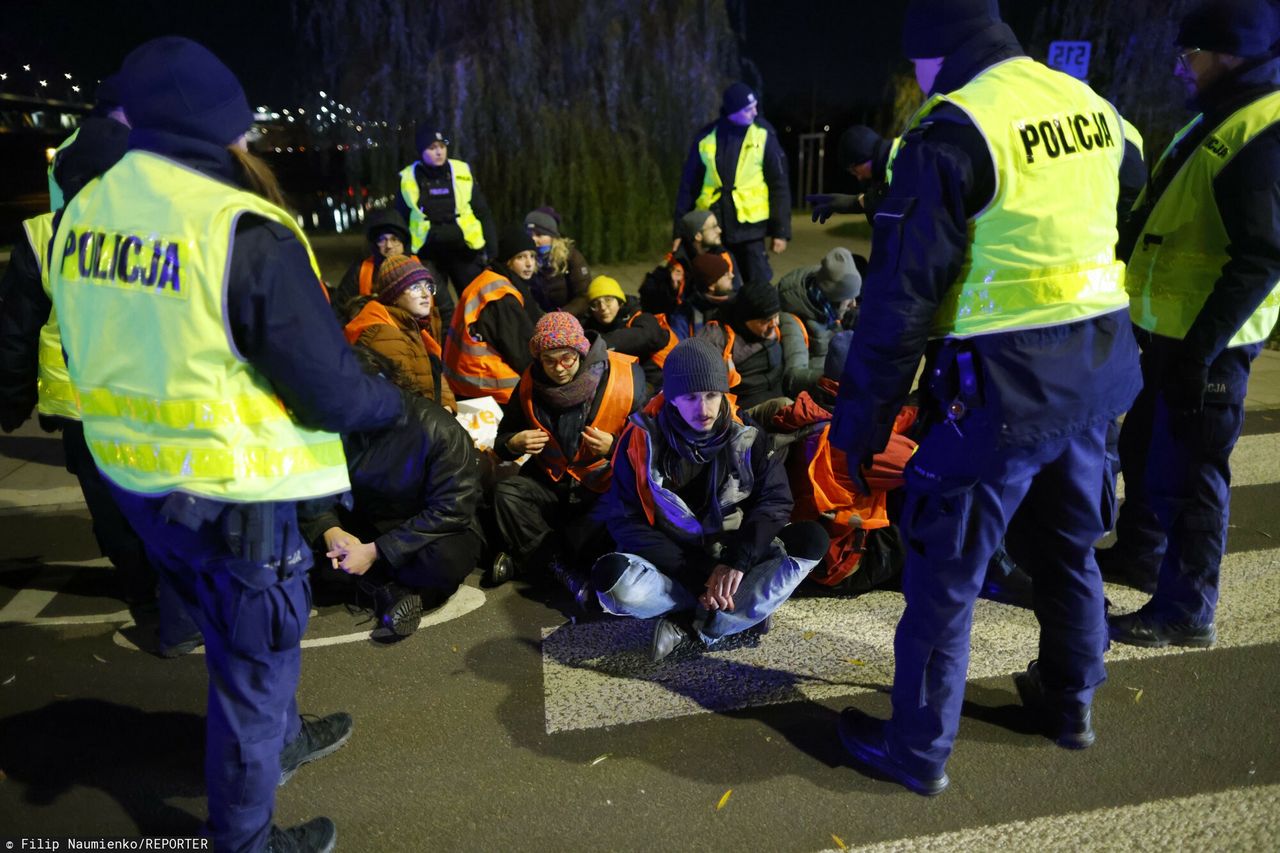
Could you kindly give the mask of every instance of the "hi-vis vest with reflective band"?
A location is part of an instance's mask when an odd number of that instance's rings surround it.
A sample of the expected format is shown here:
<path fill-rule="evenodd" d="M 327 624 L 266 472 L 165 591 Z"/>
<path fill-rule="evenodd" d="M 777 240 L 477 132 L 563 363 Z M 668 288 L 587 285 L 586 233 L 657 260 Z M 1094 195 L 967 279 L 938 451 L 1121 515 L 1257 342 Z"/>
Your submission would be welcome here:
<path fill-rule="evenodd" d="M 567 459 L 553 432 L 538 420 L 533 404 L 532 368 L 524 371 L 518 390 L 521 408 L 531 428 L 539 429 L 548 434 L 549 439 L 543 450 L 534 457 L 532 462 L 542 466 L 553 481 L 558 482 L 567 474 L 591 491 L 601 494 L 608 489 L 612 474 L 611 457 L 596 457 L 582 441 L 573 460 Z M 634 401 L 634 386 L 631 367 L 637 360 L 631 355 L 608 351 L 609 374 L 597 413 L 590 426 L 617 437 L 625 427 Z"/>
<path fill-rule="evenodd" d="M 737 371 L 733 356 L 733 350 L 736 339 L 736 333 L 730 323 L 713 320 L 707 324 L 720 326 L 725 333 L 726 343 L 722 353 L 727 366 L 730 389 L 736 386 L 742 381 L 741 374 Z M 785 322 L 794 322 L 801 331 L 807 350 L 809 345 L 809 337 L 808 330 L 797 315 L 785 312 L 780 312 L 775 328 L 779 336 L 774 340 L 781 348 L 781 332 L 780 323 Z"/>
<path fill-rule="evenodd" d="M 38 395 L 37 410 L 42 414 L 79 420 L 80 416 L 76 405 L 74 392 L 63 355 L 56 309 L 51 307 L 48 320 L 40 330 L 38 348 L 38 368 L 37 383 Z M 39 265 L 42 286 L 46 295 L 50 294 L 47 260 L 49 244 L 52 234 L 53 212 L 23 221 L 23 229 Z"/>
<path fill-rule="evenodd" d="M 474 183 L 472 173 L 468 164 L 460 160 L 448 159 L 450 170 L 457 223 L 469 248 L 476 250 L 483 248 L 485 244 L 482 225 L 472 210 L 471 202 Z M 419 207 L 421 190 L 415 173 L 416 161 L 400 171 L 400 188 L 410 212 L 409 229 L 412 243 L 411 251 L 416 254 L 426 241 L 430 226 L 430 222 Z"/>
<path fill-rule="evenodd" d="M 370 296 L 373 292 L 373 280 L 375 269 L 374 259 L 370 258 L 365 258 L 362 263 L 359 271 L 357 283 L 358 294 L 362 296 Z"/>
<path fill-rule="evenodd" d="M 1128 301 L 1123 288 L 1124 265 L 1115 258 L 1118 175 L 1124 143 L 1119 116 L 1113 107 L 1084 84 L 1022 56 L 989 67 L 957 92 L 931 97 L 907 126 L 909 132 L 940 104 L 950 103 L 964 111 L 984 138 L 993 157 L 997 185 L 992 201 L 970 221 L 971 238 L 961 276 L 944 298 L 934 319 L 931 337 L 962 337 L 1068 324 L 1122 309 Z"/>
<path fill-rule="evenodd" d="M 488 342 L 477 340 L 471 333 L 471 328 L 478 320 L 482 309 L 489 303 L 508 296 L 515 296 L 523 306 L 524 299 L 519 290 L 504 277 L 490 270 L 485 270 L 465 289 L 455 310 L 444 346 L 443 372 L 455 394 L 460 397 L 476 397 L 491 396 L 505 405 L 520 382 L 520 375 L 514 371 Z"/>
<path fill-rule="evenodd" d="M 756 123 L 747 128 L 738 157 L 733 186 L 731 193 L 738 223 L 749 224 L 767 220 L 769 212 L 769 193 L 763 172 L 764 157 L 768 132 Z M 723 184 L 716 165 L 716 132 L 714 129 L 698 142 L 697 149 L 704 166 L 704 179 L 702 189 L 695 202 L 696 209 L 709 210 L 721 196 Z"/>
<path fill-rule="evenodd" d="M 649 357 L 650 361 L 660 368 L 664 365 L 666 358 L 678 343 L 678 339 L 669 325 L 665 314 L 653 315 L 662 329 L 667 332 L 668 338 L 667 343 L 659 350 L 655 352 Z M 625 324 L 626 328 L 631 328 L 636 319 L 644 312 L 635 311 Z"/>
<path fill-rule="evenodd" d="M 1129 260 L 1126 287 L 1130 296 L 1130 317 L 1136 325 L 1156 334 L 1182 340 L 1201 310 L 1228 261 L 1228 237 L 1212 192 L 1212 182 L 1231 159 L 1255 136 L 1280 121 L 1280 91 L 1258 99 L 1236 111 L 1208 135 L 1188 157 L 1156 202 Z M 1228 347 L 1265 341 L 1280 315 L 1280 282 L 1276 282 L 1259 308 L 1231 338 Z M 1199 115 L 1172 140 L 1152 174 L 1158 174 L 1172 149 L 1203 119 Z M 1134 207 L 1138 210 L 1146 201 L 1145 189 Z"/>
<path fill-rule="evenodd" d="M 652 435 L 662 435 L 655 417 L 665 402 L 661 392 L 652 398 L 642 411 L 631 416 L 623 436 L 630 434 L 626 453 L 636 477 L 637 495 L 650 524 L 680 542 L 691 544 L 702 544 L 710 537 L 740 528 L 744 515 L 740 505 L 750 498 L 755 486 L 751 454 L 758 431 L 756 427 L 745 425 L 738 417 L 733 395 L 726 393 L 724 405 L 730 406 L 730 436 L 725 450 L 731 455 L 727 475 L 717 495 L 723 518 L 723 524 L 717 528 L 706 527 L 699 517 L 680 496 L 667 487 L 664 475 L 656 468 Z"/>
<path fill-rule="evenodd" d="M 224 297 L 235 226 L 241 214 L 252 213 L 290 229 L 308 252 L 319 288 L 319 273 L 307 242 L 291 215 L 257 196 L 150 153 L 133 150 L 105 174 L 88 185 L 68 205 L 54 237 L 50 281 L 89 448 L 102 472 L 120 487 L 147 495 L 178 490 L 221 500 L 251 502 L 305 499 L 343 492 L 350 486 L 339 436 L 296 425 L 263 377 L 233 349 Z"/>

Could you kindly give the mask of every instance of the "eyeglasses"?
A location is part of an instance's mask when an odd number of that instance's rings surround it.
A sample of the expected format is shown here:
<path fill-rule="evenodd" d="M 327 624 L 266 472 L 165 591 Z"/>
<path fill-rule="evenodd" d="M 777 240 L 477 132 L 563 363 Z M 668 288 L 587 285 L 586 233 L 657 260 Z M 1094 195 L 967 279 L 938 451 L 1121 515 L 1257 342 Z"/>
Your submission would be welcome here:
<path fill-rule="evenodd" d="M 407 288 L 406 292 L 416 295 L 423 296 L 435 296 L 437 289 L 435 282 L 418 282 Z"/>
<path fill-rule="evenodd" d="M 581 357 L 577 351 L 571 350 L 564 354 L 557 356 L 547 353 L 541 354 L 539 357 L 544 369 L 549 369 L 558 366 L 567 369 L 573 367 Z"/>
<path fill-rule="evenodd" d="M 1177 61 L 1182 70 L 1187 73 L 1193 73 L 1190 63 L 1190 58 L 1203 50 L 1199 48 L 1193 48 L 1182 52 L 1177 55 Z"/>
<path fill-rule="evenodd" d="M 611 302 L 620 304 L 616 297 L 610 296 L 604 296 L 602 297 L 598 297 L 589 303 L 589 308 L 595 310 L 599 310 L 607 307 Z"/>

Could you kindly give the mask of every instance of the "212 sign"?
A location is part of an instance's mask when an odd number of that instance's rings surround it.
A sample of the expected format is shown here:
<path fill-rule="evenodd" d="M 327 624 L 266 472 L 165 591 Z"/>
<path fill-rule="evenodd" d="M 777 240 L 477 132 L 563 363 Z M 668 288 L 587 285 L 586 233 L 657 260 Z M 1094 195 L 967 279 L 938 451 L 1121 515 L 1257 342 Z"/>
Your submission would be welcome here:
<path fill-rule="evenodd" d="M 1088 68 L 1091 55 L 1091 43 L 1087 41 L 1055 41 L 1050 44 L 1047 64 L 1053 68 L 1081 80 L 1087 79 Z"/>

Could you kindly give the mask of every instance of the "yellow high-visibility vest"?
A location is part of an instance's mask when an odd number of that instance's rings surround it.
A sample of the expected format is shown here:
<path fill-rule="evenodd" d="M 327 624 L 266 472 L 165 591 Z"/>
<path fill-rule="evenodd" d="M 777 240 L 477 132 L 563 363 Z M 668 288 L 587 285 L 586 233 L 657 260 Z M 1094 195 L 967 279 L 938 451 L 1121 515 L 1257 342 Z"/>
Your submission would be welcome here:
<path fill-rule="evenodd" d="M 755 123 L 748 127 L 739 152 L 731 194 L 738 223 L 749 224 L 765 221 L 769 214 L 769 191 L 763 175 L 764 157 L 768 134 L 764 128 Z M 709 210 L 722 194 L 723 184 L 716 165 L 716 133 L 714 129 L 699 141 L 697 149 L 704 166 L 703 188 L 695 201 L 695 209 Z"/>
<path fill-rule="evenodd" d="M 147 495 L 179 490 L 221 500 L 254 502 L 304 499 L 338 493 L 350 488 L 343 449 L 337 435 L 303 427 L 294 422 L 264 377 L 234 349 L 224 297 L 235 227 L 240 215 L 250 213 L 288 227 L 307 250 L 319 285 L 319 273 L 308 243 L 290 214 L 255 195 L 151 153 L 131 150 L 112 169 L 86 186 L 68 205 L 55 234 L 49 278 L 89 449 L 103 474 L 120 487 Z"/>
<path fill-rule="evenodd" d="M 476 216 L 471 205 L 474 181 L 469 164 L 459 160 L 449 159 L 447 162 L 450 168 L 457 223 L 461 230 L 467 246 L 475 251 L 485 246 L 482 224 Z M 409 229 L 412 243 L 411 252 L 416 254 L 426 241 L 431 224 L 419 206 L 421 191 L 415 172 L 416 162 L 405 167 L 400 173 L 400 189 L 410 212 Z"/>
<path fill-rule="evenodd" d="M 1280 91 L 1254 100 L 1223 120 L 1186 159 L 1154 205 L 1129 260 L 1126 285 L 1130 298 L 1130 315 L 1135 324 L 1156 334 L 1182 340 L 1199 314 L 1229 259 L 1227 248 L 1229 240 L 1212 191 L 1213 181 L 1230 160 L 1255 136 L 1280 121 Z M 1265 341 L 1280 316 L 1280 281 L 1276 282 L 1261 305 L 1228 342 L 1229 347 Z M 1204 119 L 1199 115 L 1176 135 L 1153 170 L 1153 177 L 1160 173 L 1174 147 Z M 1138 210 L 1147 202 L 1145 189 L 1134 206 Z"/>
<path fill-rule="evenodd" d="M 959 279 L 946 295 L 934 319 L 931 337 L 962 337 L 1065 324 L 1119 310 L 1128 304 L 1123 287 L 1124 265 L 1115 258 L 1118 173 L 1123 154 L 1121 119 L 1113 107 L 1086 85 L 1024 56 L 990 66 L 958 91 L 930 98 L 908 125 L 907 132 L 922 122 L 939 104 L 948 103 L 960 108 L 984 137 L 995 165 L 996 187 L 991 203 L 970 220 L 971 240 Z"/>
<path fill-rule="evenodd" d="M 40 330 L 38 343 L 37 410 L 42 414 L 78 420 L 80 416 L 63 354 L 56 309 L 51 308 L 48 320 Z M 53 213 L 46 213 L 23 222 L 24 232 L 36 258 L 40 271 L 41 283 L 46 295 L 50 294 L 47 266 L 47 255 L 52 234 Z"/>

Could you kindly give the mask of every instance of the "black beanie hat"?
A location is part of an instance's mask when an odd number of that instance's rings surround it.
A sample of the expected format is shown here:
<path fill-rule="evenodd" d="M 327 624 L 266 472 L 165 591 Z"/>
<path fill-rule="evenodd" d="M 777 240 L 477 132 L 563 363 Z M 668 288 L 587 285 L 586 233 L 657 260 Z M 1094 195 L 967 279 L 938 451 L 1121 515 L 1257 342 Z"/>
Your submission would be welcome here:
<path fill-rule="evenodd" d="M 697 338 L 688 338 L 677 344 L 667 356 L 662 369 L 664 398 L 669 401 L 686 394 L 702 392 L 729 392 L 728 368 L 724 358 L 715 348 L 705 341 Z"/>
<path fill-rule="evenodd" d="M 887 155 L 891 143 L 869 127 L 861 124 L 846 129 L 839 139 L 838 155 L 839 167 L 842 171 L 869 161 L 876 163 L 881 155 Z"/>
<path fill-rule="evenodd" d="M 498 260 L 504 264 L 512 257 L 525 251 L 536 251 L 536 246 L 528 230 L 523 224 L 508 226 L 499 234 Z"/>
<path fill-rule="evenodd" d="M 404 219 L 397 210 L 389 208 L 376 211 L 368 217 L 366 224 L 366 235 L 369 242 L 374 245 L 381 235 L 390 233 L 395 235 L 404 243 L 407 250 L 410 245 L 410 234 Z"/>
<path fill-rule="evenodd" d="M 415 150 L 419 155 L 434 142 L 440 142 L 447 146 L 450 145 L 450 141 L 445 135 L 443 131 L 432 122 L 423 122 L 416 127 L 415 134 Z"/>
<path fill-rule="evenodd" d="M 911 0 L 906 11 L 903 34 L 903 49 L 907 58 L 914 59 L 945 57 L 974 35 L 991 26 L 1001 22 L 997 0 Z"/>
<path fill-rule="evenodd" d="M 187 38 L 167 36 L 145 42 L 125 58 L 118 76 L 124 79 L 122 104 L 132 127 L 139 130 L 160 130 L 207 141 L 224 146 L 233 142 L 250 128 L 254 119 L 244 91 L 232 71 L 205 47 Z"/>
<path fill-rule="evenodd" d="M 744 321 L 763 319 L 771 317 L 780 311 L 780 298 L 777 288 L 770 283 L 762 281 L 754 281 L 746 284 L 740 291 L 736 300 L 736 316 Z"/>
<path fill-rule="evenodd" d="M 1258 58 L 1271 53 L 1280 35 L 1280 16 L 1269 0 L 1206 0 L 1191 10 L 1181 21 L 1176 42 L 1177 46 L 1216 52 L 1244 58 Z"/>
<path fill-rule="evenodd" d="M 736 82 L 725 90 L 722 97 L 721 114 L 727 116 L 737 112 L 758 101 L 757 95 L 746 83 Z"/>

